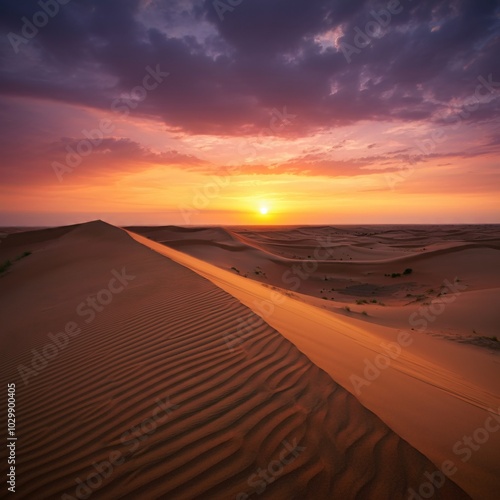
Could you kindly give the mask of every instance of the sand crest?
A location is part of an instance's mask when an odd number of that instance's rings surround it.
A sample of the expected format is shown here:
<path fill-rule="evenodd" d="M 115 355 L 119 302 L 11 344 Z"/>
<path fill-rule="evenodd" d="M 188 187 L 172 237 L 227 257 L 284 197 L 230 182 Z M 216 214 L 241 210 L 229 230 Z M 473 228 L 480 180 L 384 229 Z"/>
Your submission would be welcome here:
<path fill-rule="evenodd" d="M 0 301 L 4 323 L 1 337 L 2 383 L 15 382 L 17 387 L 18 437 L 18 497 L 23 498 L 76 498 L 89 487 L 93 498 L 243 498 L 265 492 L 264 498 L 405 498 L 410 487 L 418 488 L 434 468 L 427 459 L 398 436 L 289 342 L 239 301 L 203 277 L 133 240 L 123 231 L 98 221 L 75 227 L 61 235 L 44 241 L 31 255 L 15 264 L 0 280 Z M 226 335 L 233 333 L 243 319 L 255 325 L 233 350 L 228 348 Z M 467 498 L 458 487 L 448 480 L 434 498 Z M 86 297 L 100 298 L 102 309 L 91 318 Z M 81 331 L 75 335 L 60 335 L 72 321 Z M 20 364 L 38 373 L 20 376 Z M 46 347 L 57 342 L 47 333 L 58 335 L 59 348 Z M 45 359 L 33 364 L 34 351 Z"/>

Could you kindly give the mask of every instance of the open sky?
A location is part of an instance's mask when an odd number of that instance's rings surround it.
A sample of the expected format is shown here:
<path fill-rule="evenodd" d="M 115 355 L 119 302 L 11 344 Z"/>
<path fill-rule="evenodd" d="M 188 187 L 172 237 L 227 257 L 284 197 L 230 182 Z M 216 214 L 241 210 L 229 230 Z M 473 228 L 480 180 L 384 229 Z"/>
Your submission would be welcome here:
<path fill-rule="evenodd" d="M 1 0 L 0 13 L 0 225 L 57 225 L 101 218 L 114 224 L 242 224 L 471 223 L 500 222 L 500 1 L 483 0 L 400 0 L 379 1 L 343 0 Z"/>

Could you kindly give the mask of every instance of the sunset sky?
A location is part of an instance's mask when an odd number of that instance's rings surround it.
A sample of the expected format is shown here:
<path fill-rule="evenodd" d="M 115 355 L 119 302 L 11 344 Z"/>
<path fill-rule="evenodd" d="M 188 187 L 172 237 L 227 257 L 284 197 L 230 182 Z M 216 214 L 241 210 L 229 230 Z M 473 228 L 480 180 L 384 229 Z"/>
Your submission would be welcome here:
<path fill-rule="evenodd" d="M 47 0 L 37 1 L 3 0 L 0 5 L 0 148 L 0 225 L 61 225 L 99 218 L 115 224 L 308 224 L 393 223 L 500 223 L 500 2 L 485 0 L 402 1 L 304 0 Z"/>

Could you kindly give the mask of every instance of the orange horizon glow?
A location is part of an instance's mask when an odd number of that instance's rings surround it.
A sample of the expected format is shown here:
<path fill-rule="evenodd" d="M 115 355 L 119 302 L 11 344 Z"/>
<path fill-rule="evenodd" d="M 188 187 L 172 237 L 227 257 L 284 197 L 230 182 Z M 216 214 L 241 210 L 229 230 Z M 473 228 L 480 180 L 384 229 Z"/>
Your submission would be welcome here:
<path fill-rule="evenodd" d="M 0 225 L 55 225 L 101 218 L 120 224 L 163 224 L 186 225 L 209 224 L 275 224 L 430 223 L 496 223 L 500 221 L 500 188 L 495 179 L 495 154 L 489 151 L 472 158 L 451 153 L 435 158 L 429 155 L 410 168 L 398 158 L 390 159 L 390 151 L 397 147 L 394 124 L 381 129 L 378 124 L 371 133 L 365 128 L 363 139 L 357 136 L 356 127 L 346 127 L 343 133 L 352 137 L 335 154 L 338 160 L 325 167 L 320 163 L 297 163 L 293 158 L 308 144 L 318 149 L 330 140 L 322 135 L 262 139 L 254 146 L 260 156 L 247 158 L 248 151 L 241 149 L 241 143 L 258 139 L 213 137 L 209 152 L 206 148 L 206 137 L 192 135 L 181 139 L 191 144 L 180 163 L 162 158 L 160 150 L 149 152 L 132 150 L 123 156 L 97 150 L 59 180 L 52 167 L 54 156 L 37 157 L 35 176 L 0 188 Z M 149 121 L 129 119 L 121 121 L 120 128 L 128 132 L 134 141 L 147 142 L 157 134 Z M 389 131 L 392 138 L 376 155 L 387 158 L 383 161 L 374 158 L 373 163 L 359 168 L 357 158 L 366 158 L 368 143 L 383 138 Z M 79 127 L 95 114 L 87 110 L 75 127 Z M 459 139 L 450 137 L 447 149 L 457 148 Z M 47 104 L 39 102 L 35 108 L 42 114 Z M 279 166 L 271 168 L 261 165 L 265 162 Z M 217 164 L 217 158 L 225 158 L 224 164 Z M 131 148 L 131 142 L 123 142 L 124 147 Z M 404 133 L 398 141 L 405 142 Z M 293 168 L 286 166 L 294 161 Z"/>

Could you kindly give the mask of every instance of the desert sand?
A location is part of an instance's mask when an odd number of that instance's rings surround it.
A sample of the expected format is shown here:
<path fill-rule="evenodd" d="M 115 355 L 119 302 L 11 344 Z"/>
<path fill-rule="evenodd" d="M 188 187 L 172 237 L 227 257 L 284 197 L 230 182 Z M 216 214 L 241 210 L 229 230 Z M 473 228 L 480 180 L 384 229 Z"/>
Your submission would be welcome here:
<path fill-rule="evenodd" d="M 200 273 L 235 296 L 261 316 L 400 435 L 432 460 L 438 470 L 448 460 L 458 468 L 452 478 L 474 498 L 496 498 L 500 485 L 500 432 L 488 433 L 486 442 L 464 445 L 464 439 L 475 434 L 482 442 L 486 437 L 480 428 L 500 414 L 500 364 L 498 334 L 500 288 L 500 230 L 494 226 L 370 226 L 363 227 L 253 228 L 130 228 L 149 237 L 142 242 Z M 369 362 L 373 365 L 380 354 L 382 369 L 366 372 Z M 400 346 L 398 341 L 399 332 L 406 332 L 410 346 Z M 388 354 L 387 343 L 401 347 L 398 355 Z M 276 297 L 276 292 L 287 298 L 283 303 Z M 163 246 L 156 246 L 151 240 L 160 241 Z M 440 296 L 448 301 L 440 306 Z M 405 276 L 404 269 L 413 269 Z M 391 277 L 395 271 L 402 276 Z"/>
<path fill-rule="evenodd" d="M 0 276 L 2 384 L 16 383 L 17 441 L 16 447 L 17 495 L 21 498 L 236 498 L 370 498 L 408 498 L 429 483 L 433 498 L 496 498 L 500 483 L 500 432 L 491 431 L 465 462 L 453 449 L 455 443 L 500 416 L 499 357 L 494 336 L 499 282 L 498 234 L 487 228 L 474 228 L 474 235 L 452 232 L 444 243 L 438 228 L 418 235 L 400 228 L 383 238 L 368 234 L 374 229 L 302 228 L 129 228 L 125 230 L 98 221 L 80 225 L 9 234 L 0 244 L 0 262 L 10 259 L 12 263 Z M 436 297 L 445 278 L 454 282 L 459 267 L 459 294 L 425 331 L 411 330 L 407 318 Z M 351 376 L 364 377 L 365 360 L 374 360 L 382 353 L 391 361 L 374 380 L 356 389 Z M 403 328 L 412 342 L 389 358 L 381 343 L 397 342 Z M 318 237 L 331 234 L 334 243 L 327 259 L 315 259 Z M 448 480 L 437 473 L 447 459 L 455 469 Z M 299 265 L 300 287 L 285 272 Z M 408 268 L 413 272 L 397 277 L 384 276 Z"/>

